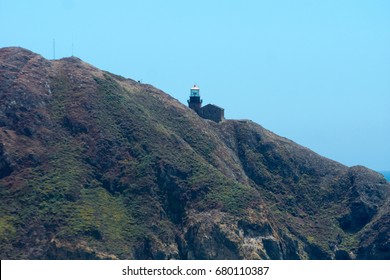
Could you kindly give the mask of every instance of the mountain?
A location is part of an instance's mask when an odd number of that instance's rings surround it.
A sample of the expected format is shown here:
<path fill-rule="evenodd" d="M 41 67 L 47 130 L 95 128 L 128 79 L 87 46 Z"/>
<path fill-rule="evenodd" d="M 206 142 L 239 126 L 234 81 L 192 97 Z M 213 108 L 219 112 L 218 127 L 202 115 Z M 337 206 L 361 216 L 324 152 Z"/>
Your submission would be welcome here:
<path fill-rule="evenodd" d="M 0 253 L 1 259 L 390 259 L 390 183 L 380 174 L 361 166 L 347 167 L 317 154 L 250 121 L 226 120 L 218 123 L 200 118 L 195 112 L 160 90 L 98 69 L 74 57 L 50 61 L 30 51 L 19 48 L 1 48 L 0 53 Z"/>

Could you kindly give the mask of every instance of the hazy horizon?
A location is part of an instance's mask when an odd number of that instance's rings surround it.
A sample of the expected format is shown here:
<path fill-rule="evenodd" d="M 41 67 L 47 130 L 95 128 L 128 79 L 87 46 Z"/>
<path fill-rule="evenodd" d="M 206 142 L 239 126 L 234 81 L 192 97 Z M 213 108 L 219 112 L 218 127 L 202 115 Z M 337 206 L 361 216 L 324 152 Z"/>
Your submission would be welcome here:
<path fill-rule="evenodd" d="M 0 0 L 0 47 L 21 46 L 52 60 L 54 39 L 56 58 L 74 55 L 102 69 L 158 87 L 186 105 L 190 87 L 195 83 L 199 85 L 204 102 L 218 105 L 225 108 L 225 117 L 236 119 L 250 119 L 270 130 L 311 149 L 320 154 L 349 166 L 362 165 L 378 171 L 390 171 L 390 79 L 390 2 L 384 1 L 298 1 L 198 1 L 194 2 L 172 1 L 86 1 L 58 0 L 18 1 Z"/>

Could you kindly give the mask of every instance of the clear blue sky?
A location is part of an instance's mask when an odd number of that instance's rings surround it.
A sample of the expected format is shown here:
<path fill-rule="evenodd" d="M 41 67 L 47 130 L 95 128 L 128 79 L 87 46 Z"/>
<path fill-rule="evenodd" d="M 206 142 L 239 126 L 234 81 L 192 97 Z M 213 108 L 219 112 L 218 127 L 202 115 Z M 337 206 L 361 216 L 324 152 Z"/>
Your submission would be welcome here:
<path fill-rule="evenodd" d="M 195 83 L 199 85 L 204 102 L 216 104 L 225 108 L 226 117 L 237 119 L 250 119 L 278 134 L 291 139 L 325 156 L 350 166 L 360 164 L 376 170 L 390 170 L 390 0 L 367 0 L 291 1 L 283 0 L 191 1 L 169 0 L 162 1 L 138 0 L 81 1 L 73 0 L 0 0 L 0 46 L 19 46 L 27 48 L 48 58 L 53 58 L 53 38 L 56 43 L 56 58 L 71 56 L 73 47 L 73 54 L 98 67 L 120 75 L 154 85 L 186 104 L 191 86 Z"/>

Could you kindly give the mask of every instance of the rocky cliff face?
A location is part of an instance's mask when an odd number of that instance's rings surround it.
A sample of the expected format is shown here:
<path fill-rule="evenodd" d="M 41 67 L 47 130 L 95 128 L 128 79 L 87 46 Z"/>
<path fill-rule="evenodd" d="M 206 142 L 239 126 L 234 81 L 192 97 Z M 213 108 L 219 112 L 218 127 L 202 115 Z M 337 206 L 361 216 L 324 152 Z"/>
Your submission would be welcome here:
<path fill-rule="evenodd" d="M 158 89 L 99 70 L 76 58 L 49 61 L 27 50 L 18 48 L 2 48 L 0 53 L 0 254 L 2 259 L 363 259 L 390 259 L 390 203 L 390 184 L 379 174 L 361 166 L 349 168 L 326 158 L 275 134 L 250 121 L 226 120 L 218 124 L 201 118 L 188 108 Z"/>

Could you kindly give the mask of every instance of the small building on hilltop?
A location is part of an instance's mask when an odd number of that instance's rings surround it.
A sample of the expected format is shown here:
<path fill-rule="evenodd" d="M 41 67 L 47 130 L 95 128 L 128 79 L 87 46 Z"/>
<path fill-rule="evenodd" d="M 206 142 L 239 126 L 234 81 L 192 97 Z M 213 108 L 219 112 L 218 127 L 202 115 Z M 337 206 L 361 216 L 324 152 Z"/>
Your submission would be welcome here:
<path fill-rule="evenodd" d="M 188 104 L 190 108 L 194 110 L 199 116 L 205 119 L 208 119 L 218 123 L 224 120 L 224 109 L 218 106 L 211 104 L 207 104 L 206 106 L 202 107 L 202 103 L 203 101 L 200 97 L 200 92 L 199 94 L 200 88 L 195 85 L 191 88 L 190 93 L 190 99 L 188 100 Z"/>
<path fill-rule="evenodd" d="M 220 121 L 224 120 L 224 109 L 218 106 L 211 104 L 209 104 L 201 108 L 200 109 L 200 113 L 199 115 L 203 118 L 212 120 L 216 122 L 220 122 Z"/>

